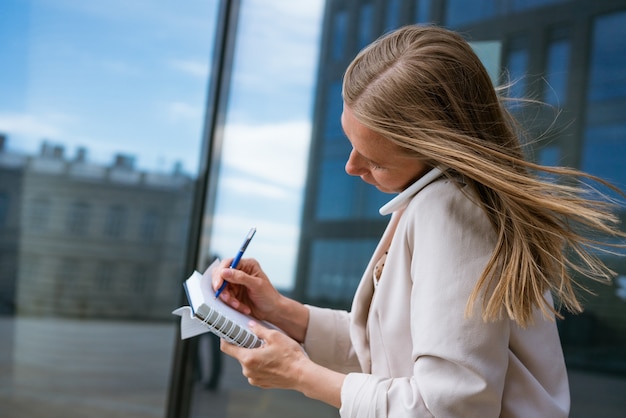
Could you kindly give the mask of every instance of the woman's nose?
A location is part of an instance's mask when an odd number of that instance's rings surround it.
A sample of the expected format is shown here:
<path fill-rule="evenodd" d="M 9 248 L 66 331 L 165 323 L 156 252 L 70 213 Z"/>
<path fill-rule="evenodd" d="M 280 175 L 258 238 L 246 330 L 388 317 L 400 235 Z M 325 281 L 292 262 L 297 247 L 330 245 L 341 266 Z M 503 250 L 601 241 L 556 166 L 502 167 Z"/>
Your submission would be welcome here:
<path fill-rule="evenodd" d="M 347 161 L 345 165 L 345 170 L 347 174 L 354 176 L 359 176 L 363 174 L 365 170 L 364 169 L 363 161 L 360 160 L 358 153 L 352 150 Z"/>

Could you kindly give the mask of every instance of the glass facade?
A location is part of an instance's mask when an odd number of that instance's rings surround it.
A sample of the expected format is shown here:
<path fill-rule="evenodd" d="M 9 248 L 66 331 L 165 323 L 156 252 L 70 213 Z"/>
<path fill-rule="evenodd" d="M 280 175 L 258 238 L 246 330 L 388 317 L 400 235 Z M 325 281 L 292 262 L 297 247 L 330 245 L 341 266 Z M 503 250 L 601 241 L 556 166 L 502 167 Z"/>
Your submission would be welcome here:
<path fill-rule="evenodd" d="M 294 3 L 274 0 L 162 2 L 6 0 L 0 6 L 0 200 L 0 348 L 0 414 L 18 418 L 29 416 L 222 417 L 259 416 L 338 417 L 337 410 L 294 392 L 251 388 L 237 363 L 219 352 L 219 340 L 208 335 L 180 342 L 172 311 L 183 301 L 182 282 L 192 269 L 203 269 L 212 258 L 233 256 L 251 225 L 258 231 L 246 254 L 259 260 L 279 290 L 307 303 L 348 309 L 357 283 L 388 220 L 377 211 L 390 197 L 343 171 L 351 147 L 340 128 L 342 71 L 359 50 L 384 32 L 406 24 L 432 22 L 461 31 L 475 46 L 496 83 L 512 82 L 509 94 L 545 101 L 552 109 L 531 109 L 535 137 L 552 128 L 550 137 L 534 142 L 528 154 L 541 164 L 578 167 L 626 189 L 626 1 L 592 2 L 577 0 L 391 0 L 320 0 Z M 585 313 L 558 322 L 570 375 L 573 417 L 622 416 L 626 386 L 626 263 L 622 257 L 605 258 L 618 275 L 613 285 L 589 284 L 595 296 L 585 295 Z"/>
<path fill-rule="evenodd" d="M 626 154 L 626 117 L 623 110 L 626 105 L 626 42 L 615 42 L 616 39 L 624 39 L 626 35 L 626 11 L 597 17 L 593 22 L 589 60 L 589 79 L 586 91 L 587 103 L 585 131 L 581 165 L 583 169 L 608 180 L 624 188 L 626 184 L 626 166 L 623 159 Z"/>
<path fill-rule="evenodd" d="M 178 305 L 181 294 L 180 283 L 189 267 L 186 263 L 194 187 L 197 179 L 213 39 L 216 26 L 216 2 L 192 1 L 174 5 L 168 2 L 108 2 L 9 0 L 0 2 L 0 224 L 0 413 L 3 417 L 164 417 L 177 327 L 170 312 Z"/>
<path fill-rule="evenodd" d="M 347 12 L 347 45 L 355 45 L 354 49 L 345 51 L 342 68 L 327 64 L 334 40 L 331 33 L 323 37 L 315 125 L 328 127 L 313 137 L 309 173 L 306 191 L 295 293 L 303 300 L 319 305 L 349 307 L 357 280 L 354 275 L 363 269 L 369 256 L 354 257 L 375 244 L 386 222 L 377 213 L 377 208 L 390 197 L 350 179 L 342 171 L 351 147 L 337 128 L 340 111 L 328 95 L 333 94 L 339 100 L 336 90 L 346 66 L 362 44 L 363 7 L 382 11 L 371 18 L 373 36 L 377 37 L 393 27 L 415 22 L 431 22 L 462 31 L 484 61 L 496 84 L 509 84 L 508 95 L 514 98 L 529 98 L 546 102 L 546 107 L 512 103 L 512 109 L 523 121 L 532 123 L 528 153 L 531 158 L 543 164 L 577 167 L 606 179 L 623 188 L 626 177 L 624 170 L 626 140 L 623 85 L 625 78 L 626 37 L 624 33 L 626 2 L 611 5 L 573 1 L 483 1 L 479 2 L 430 0 L 390 2 L 336 0 L 327 2 L 326 20 Z M 585 314 L 568 316 L 558 324 L 569 369 L 572 395 L 572 417 L 594 416 L 589 411 L 602 409 L 601 416 L 619 416 L 623 402 L 618 394 L 626 390 L 626 359 L 624 342 L 626 311 L 623 288 L 626 266 L 623 258 L 614 257 L 605 260 L 619 274 L 613 285 L 586 283 L 597 296 L 585 296 Z M 586 394 L 590 384 L 603 393 L 603 401 Z M 394 24 L 390 24 L 399 9 L 401 18 Z M 626 214 L 622 211 L 617 214 L 624 220 Z M 412 22 L 404 20 L 409 16 L 415 16 Z M 346 292 L 343 298 L 338 295 L 341 290 Z"/>

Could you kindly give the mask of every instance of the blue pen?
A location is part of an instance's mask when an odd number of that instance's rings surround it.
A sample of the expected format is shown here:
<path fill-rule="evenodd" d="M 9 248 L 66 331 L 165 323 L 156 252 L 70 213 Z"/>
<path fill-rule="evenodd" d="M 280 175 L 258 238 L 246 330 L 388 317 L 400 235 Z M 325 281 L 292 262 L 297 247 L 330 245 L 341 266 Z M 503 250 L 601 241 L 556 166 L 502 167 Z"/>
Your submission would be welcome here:
<path fill-rule="evenodd" d="M 251 228 L 244 241 L 239 251 L 231 263 L 230 268 L 236 268 L 244 253 L 246 249 L 256 232 L 256 228 Z M 215 294 L 215 298 L 217 299 L 228 283 L 228 282 L 224 280 L 220 287 Z"/>

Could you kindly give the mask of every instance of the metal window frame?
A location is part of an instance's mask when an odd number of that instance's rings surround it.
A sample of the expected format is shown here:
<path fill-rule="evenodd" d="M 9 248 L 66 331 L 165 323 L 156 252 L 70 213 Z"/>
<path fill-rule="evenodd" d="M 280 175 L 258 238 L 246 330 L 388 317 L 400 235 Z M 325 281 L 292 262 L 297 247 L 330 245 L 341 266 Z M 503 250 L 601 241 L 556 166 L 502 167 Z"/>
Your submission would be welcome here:
<path fill-rule="evenodd" d="M 240 0 L 221 0 L 216 21 L 215 39 L 207 97 L 205 120 L 197 182 L 195 186 L 188 237 L 187 256 L 185 266 L 187 271 L 195 269 L 203 262 L 200 252 L 200 244 L 202 236 L 205 214 L 212 214 L 215 206 L 215 190 L 220 157 L 232 69 L 240 4 Z M 176 341 L 172 360 L 165 418 L 186 418 L 190 417 L 197 349 L 197 339 L 180 340 L 180 323 L 176 327 Z M 184 304 L 185 296 L 181 285 L 180 301 Z"/>

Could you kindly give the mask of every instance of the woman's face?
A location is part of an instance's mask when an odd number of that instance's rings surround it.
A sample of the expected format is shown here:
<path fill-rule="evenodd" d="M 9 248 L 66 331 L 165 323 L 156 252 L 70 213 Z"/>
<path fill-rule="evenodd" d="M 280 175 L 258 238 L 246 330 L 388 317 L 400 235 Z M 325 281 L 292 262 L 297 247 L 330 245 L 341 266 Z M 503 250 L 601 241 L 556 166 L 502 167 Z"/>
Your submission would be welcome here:
<path fill-rule="evenodd" d="M 352 150 L 344 169 L 349 175 L 358 176 L 365 182 L 374 186 L 384 193 L 398 193 L 402 191 L 423 175 L 429 169 L 425 163 L 413 157 L 407 156 L 400 147 L 365 126 L 355 119 L 350 109 L 344 105 L 341 121 L 343 129 L 352 146 Z"/>

